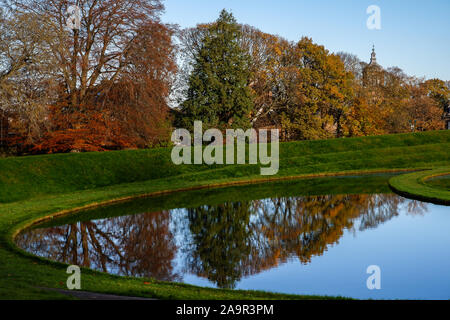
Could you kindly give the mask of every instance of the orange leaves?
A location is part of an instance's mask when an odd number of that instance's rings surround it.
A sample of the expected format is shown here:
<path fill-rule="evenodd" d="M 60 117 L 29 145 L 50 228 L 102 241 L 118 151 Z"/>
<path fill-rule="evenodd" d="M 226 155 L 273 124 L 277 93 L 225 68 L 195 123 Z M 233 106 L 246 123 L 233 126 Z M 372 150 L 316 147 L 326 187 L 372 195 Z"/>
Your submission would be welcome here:
<path fill-rule="evenodd" d="M 46 39 L 44 45 L 37 50 L 45 62 L 41 71 L 39 59 L 30 59 L 29 71 L 25 73 L 15 91 L 21 91 L 22 83 L 27 88 L 34 88 L 30 92 L 26 91 L 26 103 L 15 98 L 15 102 L 23 111 L 16 113 L 10 127 L 16 136 L 14 142 L 18 153 L 39 152 L 99 151 L 135 147 L 147 147 L 164 144 L 169 140 L 168 97 L 176 68 L 175 57 L 176 49 L 172 40 L 176 26 L 164 24 L 158 19 L 163 6 L 160 0 L 107 0 L 82 2 L 81 20 L 85 22 L 77 33 L 58 34 L 60 28 L 49 30 L 52 40 L 50 45 L 44 32 L 29 28 L 22 30 L 26 35 Z M 12 1 L 24 14 L 31 13 L 37 17 L 46 17 L 47 26 L 58 26 L 67 13 L 63 7 L 55 8 L 51 0 Z"/>
<path fill-rule="evenodd" d="M 92 108 L 83 107 L 83 112 L 61 112 L 60 108 L 53 107 L 51 117 L 55 126 L 53 130 L 46 134 L 42 140 L 31 149 L 35 153 L 50 153 L 73 152 L 80 152 L 101 151 L 119 149 L 131 147 L 131 138 L 124 136 L 117 121 L 112 120 L 108 113 L 103 113 Z"/>

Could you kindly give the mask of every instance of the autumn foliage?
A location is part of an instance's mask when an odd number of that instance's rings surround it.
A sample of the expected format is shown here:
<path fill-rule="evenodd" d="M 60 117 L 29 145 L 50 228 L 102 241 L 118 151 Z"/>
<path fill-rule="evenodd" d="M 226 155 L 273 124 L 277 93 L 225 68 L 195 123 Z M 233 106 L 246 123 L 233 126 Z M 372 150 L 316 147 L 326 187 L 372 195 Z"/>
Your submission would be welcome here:
<path fill-rule="evenodd" d="M 54 127 L 44 136 L 42 140 L 33 147 L 33 152 L 40 153 L 59 153 L 64 152 L 101 151 L 118 149 L 130 147 L 131 145 L 123 134 L 120 125 L 117 121 L 112 120 L 110 114 L 100 112 L 91 107 L 83 107 L 81 111 L 76 111 L 69 113 L 61 113 L 61 106 L 52 106 L 50 109 L 50 121 Z"/>
<path fill-rule="evenodd" d="M 397 67 L 387 68 L 368 64 L 345 52 L 333 53 L 306 36 L 297 41 L 289 41 L 279 36 L 265 33 L 251 26 L 238 24 L 233 15 L 224 10 L 217 21 L 182 30 L 159 21 L 163 6 L 161 0 L 125 0 L 81 1 L 81 29 L 67 28 L 67 9 L 71 3 L 67 0 L 3 0 L 5 12 L 0 12 L 0 30 L 2 35 L 0 39 L 0 146 L 18 154 L 97 151 L 168 146 L 173 127 L 191 128 L 194 120 L 202 120 L 208 127 L 271 128 L 279 129 L 283 140 L 310 140 L 444 129 L 443 115 L 450 103 L 450 83 L 437 79 L 427 80 L 409 76 Z"/>
<path fill-rule="evenodd" d="M 35 99 L 30 93 L 23 96 L 24 102 L 39 102 L 40 117 L 36 125 L 29 120 L 38 108 L 33 105 L 33 110 L 20 110 L 18 100 L 10 93 L 3 108 L 16 110 L 17 120 L 12 128 L 22 139 L 16 139 L 15 146 L 23 152 L 41 153 L 99 151 L 133 148 L 145 148 L 167 144 L 170 137 L 170 126 L 168 99 L 176 68 L 175 59 L 175 47 L 172 40 L 175 27 L 161 23 L 159 16 L 164 8 L 160 0 L 113 0 L 80 2 L 81 24 L 79 28 L 67 28 L 67 11 L 72 2 L 64 0 L 12 0 L 7 2 L 8 15 L 20 17 L 26 11 L 27 18 L 43 26 L 39 37 L 22 39 L 18 36 L 28 32 L 36 32 L 24 27 L 17 31 L 18 38 L 9 41 L 17 43 L 17 57 L 28 62 L 11 67 L 19 79 L 10 76 L 1 78 L 3 87 L 17 85 L 14 83 L 29 83 L 27 76 L 50 62 L 45 74 L 51 81 L 36 81 L 34 86 L 43 88 L 39 93 L 46 98 Z M 52 83 L 51 91 L 42 85 Z M 10 30 L 14 29 L 14 25 L 8 24 Z M 18 58 L 11 57 L 12 64 Z M 32 133 L 27 128 L 36 128 Z"/>

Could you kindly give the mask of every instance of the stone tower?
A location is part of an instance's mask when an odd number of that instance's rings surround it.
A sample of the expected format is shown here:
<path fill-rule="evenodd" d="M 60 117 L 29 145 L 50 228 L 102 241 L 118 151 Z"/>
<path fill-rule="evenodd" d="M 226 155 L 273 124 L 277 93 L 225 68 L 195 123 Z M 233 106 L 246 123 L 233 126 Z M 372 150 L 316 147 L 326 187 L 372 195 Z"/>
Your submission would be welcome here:
<path fill-rule="evenodd" d="M 445 129 L 450 130 L 450 104 L 449 104 L 446 109 L 443 116 L 443 119 L 445 123 Z"/>
<path fill-rule="evenodd" d="M 384 84 L 384 72 L 382 67 L 377 63 L 375 50 L 375 46 L 373 46 L 371 55 L 370 62 L 363 70 L 363 82 L 364 86 L 369 87 L 375 87 L 380 86 Z"/>

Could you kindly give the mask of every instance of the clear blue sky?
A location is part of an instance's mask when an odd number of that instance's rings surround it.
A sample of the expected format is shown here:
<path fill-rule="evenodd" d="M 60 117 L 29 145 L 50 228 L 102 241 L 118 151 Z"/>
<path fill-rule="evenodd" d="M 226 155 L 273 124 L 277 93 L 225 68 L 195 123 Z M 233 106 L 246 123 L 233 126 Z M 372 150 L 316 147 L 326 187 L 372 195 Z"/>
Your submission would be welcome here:
<path fill-rule="evenodd" d="M 182 27 L 191 27 L 203 22 L 210 22 L 216 20 L 220 12 L 224 8 L 232 12 L 240 23 L 252 25 L 265 32 L 279 35 L 290 40 L 298 40 L 303 36 L 311 37 L 313 41 L 324 46 L 332 52 L 344 51 L 355 54 L 364 61 L 369 61 L 372 44 L 375 44 L 378 62 L 385 67 L 397 66 L 403 69 L 407 74 L 422 77 L 450 80 L 450 0 L 368 0 L 271 0 L 164 0 L 166 11 L 162 18 L 165 23 L 175 23 Z M 370 30 L 365 26 L 369 15 L 365 13 L 369 5 L 378 5 L 381 10 L 381 30 Z"/>

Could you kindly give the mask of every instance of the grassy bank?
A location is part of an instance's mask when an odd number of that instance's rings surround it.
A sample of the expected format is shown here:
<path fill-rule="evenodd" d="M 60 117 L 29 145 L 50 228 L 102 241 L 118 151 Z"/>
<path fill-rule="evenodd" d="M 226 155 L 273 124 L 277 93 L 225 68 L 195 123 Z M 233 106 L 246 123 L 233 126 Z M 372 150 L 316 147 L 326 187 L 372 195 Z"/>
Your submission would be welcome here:
<path fill-rule="evenodd" d="M 33 257 L 21 251 L 14 245 L 12 238 L 22 228 L 32 225 L 37 219 L 69 213 L 76 209 L 116 200 L 152 194 L 156 195 L 167 192 L 209 187 L 220 187 L 232 183 L 263 182 L 267 177 L 259 176 L 259 165 L 210 166 L 200 165 L 174 166 L 171 161 L 169 148 L 152 150 L 100 153 L 70 154 L 0 159 L 0 242 L 0 298 L 64 298 L 56 293 L 45 291 L 37 287 L 64 288 L 67 277 L 64 265 Z M 303 178 L 317 176 L 435 168 L 450 165 L 450 131 L 320 141 L 287 143 L 280 145 L 280 171 L 273 179 Z M 166 299 L 216 299 L 309 298 L 304 296 L 283 295 L 260 292 L 220 290 L 203 288 L 180 284 L 167 283 L 146 279 L 121 278 L 83 269 L 83 290 Z M 345 193 L 350 191 L 341 183 L 331 183 L 324 189 L 314 189 L 312 180 L 306 180 L 305 189 L 312 193 L 336 192 Z M 387 180 L 377 184 L 373 190 L 387 186 Z"/>
<path fill-rule="evenodd" d="M 259 166 L 251 165 L 229 166 L 187 165 L 176 166 L 171 163 L 171 149 L 154 149 L 96 153 L 62 154 L 0 159 L 0 203 L 19 201 L 51 194 L 61 194 L 70 192 L 126 183 L 175 177 L 185 177 L 193 181 L 235 178 L 260 178 Z M 278 176 L 286 176 L 355 170 L 388 169 L 435 166 L 449 161 L 450 131 L 433 132 L 317 141 L 285 143 L 280 145 L 280 170 Z"/>
<path fill-rule="evenodd" d="M 437 188 L 442 189 L 448 191 L 450 190 L 450 167 L 448 171 L 449 174 L 442 175 L 435 177 L 430 178 L 432 179 L 428 179 L 424 182 L 428 185 L 434 188 Z"/>
<path fill-rule="evenodd" d="M 402 175 L 390 179 L 389 184 L 394 191 L 406 197 L 438 204 L 450 205 L 450 185 L 449 183 L 450 167 L 439 168 Z"/>

